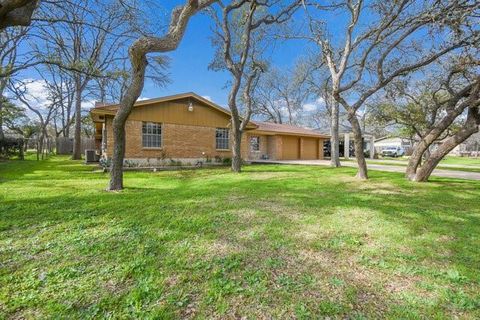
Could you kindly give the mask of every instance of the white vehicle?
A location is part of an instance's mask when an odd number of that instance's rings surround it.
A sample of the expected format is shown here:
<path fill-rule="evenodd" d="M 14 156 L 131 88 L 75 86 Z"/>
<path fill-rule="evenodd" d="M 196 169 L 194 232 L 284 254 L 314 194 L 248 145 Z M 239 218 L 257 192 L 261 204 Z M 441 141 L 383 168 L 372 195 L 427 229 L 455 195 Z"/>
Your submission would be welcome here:
<path fill-rule="evenodd" d="M 405 150 L 401 147 L 385 147 L 387 148 L 383 149 L 381 153 L 383 157 L 399 157 L 404 155 L 405 154 Z"/>

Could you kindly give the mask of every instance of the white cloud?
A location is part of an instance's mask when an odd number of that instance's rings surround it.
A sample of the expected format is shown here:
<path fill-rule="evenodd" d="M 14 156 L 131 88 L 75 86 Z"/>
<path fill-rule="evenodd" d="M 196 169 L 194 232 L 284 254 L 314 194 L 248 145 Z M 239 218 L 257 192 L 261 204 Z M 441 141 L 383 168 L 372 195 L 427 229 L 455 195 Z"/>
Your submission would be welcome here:
<path fill-rule="evenodd" d="M 42 79 L 25 79 L 20 82 L 15 83 L 15 87 L 20 91 L 18 92 L 23 92 L 24 100 L 33 108 L 43 113 L 53 102 L 49 95 L 48 88 L 48 82 Z M 95 99 L 86 99 L 81 103 L 82 110 L 87 111 L 94 107 L 95 103 Z M 26 109 L 28 114 L 33 115 L 33 112 L 24 104 L 20 101 L 15 99 L 15 97 L 12 93 L 9 97 L 13 100 L 16 100 L 16 103 Z"/>
<path fill-rule="evenodd" d="M 323 106 L 324 106 L 325 102 L 323 98 L 322 97 L 318 97 L 315 101 L 309 103 L 305 103 L 303 106 L 303 110 L 307 112 L 312 112 L 318 109 Z"/>
<path fill-rule="evenodd" d="M 205 96 L 201 96 L 205 99 L 213 102 L 212 98 L 210 97 L 212 96 L 207 95 L 203 95 Z"/>
<path fill-rule="evenodd" d="M 317 109 L 317 105 L 313 103 L 307 103 L 303 105 L 303 110 L 309 112 L 311 112 Z"/>
<path fill-rule="evenodd" d="M 140 97 L 136 100 L 139 101 L 148 100 L 152 98 L 146 97 Z"/>

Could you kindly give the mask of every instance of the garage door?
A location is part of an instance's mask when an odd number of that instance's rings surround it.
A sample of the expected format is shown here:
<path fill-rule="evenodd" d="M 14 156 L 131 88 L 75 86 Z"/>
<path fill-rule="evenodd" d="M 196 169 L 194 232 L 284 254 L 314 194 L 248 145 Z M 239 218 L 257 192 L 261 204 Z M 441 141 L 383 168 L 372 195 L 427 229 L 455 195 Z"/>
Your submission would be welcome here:
<path fill-rule="evenodd" d="M 300 146 L 298 137 L 293 137 L 286 136 L 282 137 L 282 159 L 287 160 L 292 160 L 299 159 L 299 146 Z"/>
<path fill-rule="evenodd" d="M 302 159 L 309 160 L 318 159 L 318 148 L 319 142 L 318 144 L 318 139 L 314 138 L 303 138 L 303 153 L 301 156 Z"/>

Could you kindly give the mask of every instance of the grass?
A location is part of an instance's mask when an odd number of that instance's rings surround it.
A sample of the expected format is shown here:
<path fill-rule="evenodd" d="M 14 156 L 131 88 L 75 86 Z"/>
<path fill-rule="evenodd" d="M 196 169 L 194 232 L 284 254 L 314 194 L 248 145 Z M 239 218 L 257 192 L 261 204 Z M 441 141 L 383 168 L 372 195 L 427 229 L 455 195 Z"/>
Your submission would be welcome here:
<path fill-rule="evenodd" d="M 452 156 L 448 156 L 443 159 L 436 168 L 438 169 L 458 171 L 471 172 L 480 172 L 480 158 L 469 158 Z M 374 159 L 366 159 L 367 164 L 376 164 L 396 166 L 407 167 L 408 157 L 404 157 L 396 158 L 384 157 L 386 158 Z M 345 161 L 352 162 L 357 161 L 353 158 L 348 159 L 341 159 L 341 161 Z"/>
<path fill-rule="evenodd" d="M 480 182 L 437 178 L 426 184 L 416 184 L 404 180 L 401 174 L 372 171 L 370 181 L 360 182 L 352 178 L 355 171 L 351 168 L 261 165 L 247 166 L 242 174 L 232 174 L 226 168 L 171 172 L 126 172 L 125 177 L 126 191 L 115 193 L 104 192 L 108 176 L 78 162 L 62 157 L 54 157 L 46 161 L 13 161 L 0 163 L 0 318 L 155 318 L 160 319 L 183 318 L 257 318 L 292 319 L 331 318 L 474 319 L 480 317 Z"/>
<path fill-rule="evenodd" d="M 441 160 L 440 165 L 445 164 L 451 165 L 468 166 L 480 166 L 480 158 L 476 157 L 468 157 L 450 156 L 446 156 Z M 397 158 L 385 157 L 378 160 L 386 160 L 403 161 L 407 162 L 408 161 L 408 157 L 399 157 Z"/>

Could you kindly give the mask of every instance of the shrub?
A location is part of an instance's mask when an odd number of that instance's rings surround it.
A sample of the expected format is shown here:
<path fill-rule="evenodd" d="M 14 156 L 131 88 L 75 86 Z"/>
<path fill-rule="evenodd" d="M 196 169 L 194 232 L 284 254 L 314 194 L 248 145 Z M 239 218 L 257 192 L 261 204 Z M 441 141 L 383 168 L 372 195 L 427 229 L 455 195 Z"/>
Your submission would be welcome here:
<path fill-rule="evenodd" d="M 18 153 L 18 157 L 23 160 L 24 156 L 24 140 L 21 138 L 15 138 L 5 137 L 4 139 L 0 139 L 0 158 L 10 158 Z"/>
<path fill-rule="evenodd" d="M 100 166 L 102 167 L 105 172 L 111 165 L 111 160 L 109 158 L 105 157 L 101 157 L 99 161 Z"/>

